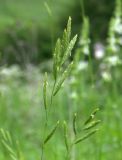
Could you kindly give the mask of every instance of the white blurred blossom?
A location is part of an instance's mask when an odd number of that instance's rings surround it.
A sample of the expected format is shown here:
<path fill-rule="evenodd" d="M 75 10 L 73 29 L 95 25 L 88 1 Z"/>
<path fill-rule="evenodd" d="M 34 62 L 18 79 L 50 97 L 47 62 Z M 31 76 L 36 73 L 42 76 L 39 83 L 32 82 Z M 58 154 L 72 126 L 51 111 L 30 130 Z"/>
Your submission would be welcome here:
<path fill-rule="evenodd" d="M 80 61 L 77 66 L 78 71 L 85 70 L 88 66 L 88 62 L 84 61 Z"/>
<path fill-rule="evenodd" d="M 104 52 L 105 49 L 103 45 L 103 44 L 98 42 L 98 43 L 95 44 L 94 49 L 94 55 L 96 59 L 100 59 L 104 57 L 105 51 Z"/>
<path fill-rule="evenodd" d="M 90 51 L 89 53 L 89 46 L 85 45 L 83 48 L 83 51 L 84 55 L 89 55 Z"/>
<path fill-rule="evenodd" d="M 121 17 L 117 17 L 115 20 L 115 22 L 113 26 L 114 31 L 118 33 L 118 34 L 122 34 L 122 24 Z"/>
<path fill-rule="evenodd" d="M 118 34 L 122 34 L 122 23 L 121 24 L 120 23 L 116 29 L 116 31 Z"/>
<path fill-rule="evenodd" d="M 21 73 L 20 68 L 17 66 L 12 66 L 8 68 L 3 68 L 0 70 L 0 74 L 1 76 L 10 77 L 14 77 L 15 76 L 16 77 L 20 75 Z"/>

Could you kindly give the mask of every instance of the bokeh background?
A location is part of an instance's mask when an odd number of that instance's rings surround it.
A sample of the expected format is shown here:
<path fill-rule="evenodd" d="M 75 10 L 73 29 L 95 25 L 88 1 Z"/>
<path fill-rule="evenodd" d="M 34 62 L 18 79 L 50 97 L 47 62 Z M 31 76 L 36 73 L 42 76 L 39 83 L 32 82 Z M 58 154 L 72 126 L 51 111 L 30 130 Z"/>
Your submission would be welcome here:
<path fill-rule="evenodd" d="M 15 0 L 6 0 L 1 2 L 0 11 L 0 33 L 1 37 L 0 44 L 0 49 L 2 56 L 2 64 L 17 64 L 24 65 L 24 63 L 29 63 L 38 64 L 45 59 L 51 58 L 52 54 L 52 46 L 56 40 L 58 36 L 60 36 L 66 24 L 68 17 L 71 16 L 73 23 L 73 33 L 80 33 L 82 22 L 82 1 L 78 0 L 57 0 L 59 1 L 51 0 L 46 1 L 42 0 L 28 1 L 30 0 L 20 1 L 16 2 Z M 108 1 L 104 0 L 100 1 L 94 0 L 89 0 L 88 2 L 84 1 L 85 14 L 89 17 L 90 21 L 90 36 L 93 42 L 101 41 L 101 42 L 105 43 L 108 31 L 108 26 L 111 16 L 113 15 L 113 11 L 115 7 L 115 1 L 108 0 Z M 50 16 L 45 3 L 47 3 L 50 8 L 52 16 Z"/>
<path fill-rule="evenodd" d="M 72 119 L 75 112 L 78 114 L 77 123 L 78 131 L 82 134 L 81 126 L 95 108 L 100 108 L 96 118 L 101 120 L 98 133 L 76 146 L 73 156 L 71 160 L 122 160 L 122 103 L 122 15 L 122 0 L 83 0 L 52 0 L 0 0 L 0 128 L 9 131 L 13 141 L 12 147 L 15 152 L 19 141 L 19 148 L 23 157 L 15 160 L 39 160 L 42 150 L 41 146 L 44 129 L 45 113 L 43 101 L 43 88 L 44 72 L 46 71 L 48 75 L 48 96 L 49 98 L 54 81 L 52 74 L 53 67 L 53 54 L 57 38 L 62 36 L 63 31 L 67 24 L 69 16 L 72 18 L 72 36 L 78 33 L 78 38 L 72 53 L 71 57 L 66 64 L 70 61 L 74 59 L 74 66 L 69 76 L 54 99 L 49 117 L 48 133 L 59 119 L 61 124 L 56 133 L 45 148 L 44 155 L 44 160 L 61 160 L 66 159 L 66 148 L 65 148 L 62 127 L 64 119 L 67 123 L 69 132 L 69 138 L 72 134 Z M 1 132 L 0 133 L 0 160 L 13 160 L 8 151 L 9 149 L 3 144 Z"/>

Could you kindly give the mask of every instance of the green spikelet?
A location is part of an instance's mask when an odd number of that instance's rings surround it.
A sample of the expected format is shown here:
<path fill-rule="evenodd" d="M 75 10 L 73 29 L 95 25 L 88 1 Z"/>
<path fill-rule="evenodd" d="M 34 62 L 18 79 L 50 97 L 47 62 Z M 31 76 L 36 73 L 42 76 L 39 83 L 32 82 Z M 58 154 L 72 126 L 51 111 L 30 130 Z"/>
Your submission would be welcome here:
<path fill-rule="evenodd" d="M 98 108 L 94 110 L 90 116 L 85 122 L 84 125 L 86 125 L 91 122 L 94 118 L 96 114 L 99 110 L 99 108 Z"/>
<path fill-rule="evenodd" d="M 53 59 L 53 71 L 54 79 L 57 80 L 57 75 L 58 71 L 60 68 L 61 54 L 61 42 L 59 38 L 56 43 L 55 52 L 54 50 Z"/>
<path fill-rule="evenodd" d="M 53 129 L 52 130 L 47 136 L 44 141 L 44 145 L 45 144 L 51 139 L 55 132 L 59 124 L 59 121 L 57 121 L 57 122 Z"/>
<path fill-rule="evenodd" d="M 73 117 L 73 130 L 76 137 L 77 132 L 76 129 L 76 122 L 77 114 L 75 113 Z"/>
<path fill-rule="evenodd" d="M 73 62 L 71 62 L 63 73 L 62 76 L 59 81 L 56 85 L 55 89 L 53 93 L 53 96 L 55 96 L 61 87 L 63 83 L 69 74 L 73 66 Z"/>
<path fill-rule="evenodd" d="M 16 154 L 10 146 L 11 145 L 6 144 L 8 143 L 6 142 L 3 140 L 2 139 L 2 143 L 4 147 L 8 150 L 9 154 L 11 154 L 15 156 L 16 156 Z"/>
<path fill-rule="evenodd" d="M 65 121 L 64 121 L 63 125 L 64 131 L 64 140 L 67 151 L 69 151 L 68 136 L 67 131 L 67 125 Z"/>
<path fill-rule="evenodd" d="M 22 154 L 20 154 L 20 148 L 18 151 L 18 146 L 15 147 L 13 144 L 14 144 L 12 141 L 12 139 L 9 132 L 7 131 L 2 130 L 4 129 L 0 129 L 1 139 L 2 144 L 4 148 L 7 152 L 9 156 L 12 160 L 24 160 L 24 158 Z"/>
<path fill-rule="evenodd" d="M 67 40 L 67 32 L 65 28 L 64 30 L 62 40 L 61 42 L 62 46 L 62 57 L 63 57 L 65 50 L 66 50 L 68 45 Z"/>
<path fill-rule="evenodd" d="M 67 25 L 67 43 L 71 42 L 70 41 L 71 33 L 71 17 L 69 17 Z"/>
<path fill-rule="evenodd" d="M 61 40 L 59 39 L 58 38 L 56 47 L 57 49 L 56 50 L 57 54 L 56 58 L 57 64 L 57 72 L 60 67 L 61 57 Z"/>
<path fill-rule="evenodd" d="M 95 121 L 94 121 L 89 124 L 89 125 L 84 128 L 84 130 L 88 130 L 98 125 L 101 121 L 99 120 Z"/>
<path fill-rule="evenodd" d="M 92 135 L 96 133 L 98 130 L 99 129 L 96 129 L 94 130 L 82 137 L 75 140 L 74 144 L 77 144 L 88 138 Z"/>
<path fill-rule="evenodd" d="M 71 17 L 69 17 L 67 25 L 67 29 L 64 30 L 62 40 L 62 55 L 63 57 L 64 53 L 66 50 L 70 41 L 71 33 Z"/>
<path fill-rule="evenodd" d="M 61 65 L 65 64 L 64 63 L 71 54 L 71 52 L 75 44 L 77 39 L 77 35 L 75 36 L 74 37 L 70 42 L 66 50 L 62 59 Z"/>

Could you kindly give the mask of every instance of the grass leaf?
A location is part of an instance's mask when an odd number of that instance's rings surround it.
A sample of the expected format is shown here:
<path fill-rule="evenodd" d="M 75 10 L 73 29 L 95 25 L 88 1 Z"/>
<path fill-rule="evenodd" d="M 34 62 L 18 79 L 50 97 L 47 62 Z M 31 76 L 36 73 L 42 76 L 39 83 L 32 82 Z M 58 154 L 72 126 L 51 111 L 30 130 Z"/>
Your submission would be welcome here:
<path fill-rule="evenodd" d="M 102 120 L 96 120 L 98 121 L 94 121 L 90 123 L 91 124 L 87 126 L 83 129 L 85 130 L 88 130 L 98 125 L 101 121 Z"/>
<path fill-rule="evenodd" d="M 44 145 L 45 144 L 51 139 L 55 132 L 59 124 L 59 121 L 57 121 L 57 122 L 53 129 L 52 130 L 47 136 L 44 141 Z"/>
<path fill-rule="evenodd" d="M 94 110 L 90 116 L 85 122 L 84 125 L 86 125 L 91 122 L 94 118 L 96 114 L 99 110 L 99 108 L 98 108 Z"/>
<path fill-rule="evenodd" d="M 88 138 L 92 135 L 96 133 L 98 130 L 99 129 L 96 129 L 94 130 L 89 133 L 88 133 L 84 136 L 75 140 L 74 144 L 77 144 Z"/>
<path fill-rule="evenodd" d="M 47 73 L 45 73 L 45 76 L 43 86 L 43 97 L 45 110 L 47 110 Z"/>

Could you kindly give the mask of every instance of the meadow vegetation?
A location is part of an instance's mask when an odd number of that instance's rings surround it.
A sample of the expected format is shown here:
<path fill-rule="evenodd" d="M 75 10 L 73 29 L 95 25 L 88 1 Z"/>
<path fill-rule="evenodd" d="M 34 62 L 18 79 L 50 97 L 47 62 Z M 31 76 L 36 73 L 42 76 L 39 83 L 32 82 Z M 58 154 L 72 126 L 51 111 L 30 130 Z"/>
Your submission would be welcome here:
<path fill-rule="evenodd" d="M 122 77 L 122 58 L 121 54 L 122 50 L 122 0 L 116 0 L 115 8 L 108 27 L 108 32 L 106 40 L 104 44 L 100 43 L 95 43 L 91 37 L 90 20 L 86 14 L 82 14 L 82 25 L 80 34 L 73 36 L 71 27 L 73 24 L 70 17 L 62 35 L 57 41 L 54 46 L 53 38 L 52 36 L 50 41 L 53 53 L 52 55 L 53 59 L 42 63 L 38 67 L 25 60 L 23 68 L 16 64 L 9 66 L 2 65 L 0 69 L 0 151 L 0 160 L 46 160 L 44 159 L 56 160 L 109 160 L 113 159 L 118 160 L 122 160 L 122 155 L 121 151 L 122 145 L 122 127 L 121 123 L 122 119 L 122 95 L 122 87 L 121 83 Z M 44 3 L 50 16 L 51 16 L 50 3 Z M 31 58 L 34 56 L 30 54 Z"/>

